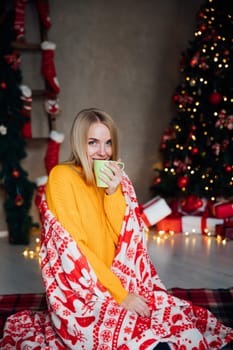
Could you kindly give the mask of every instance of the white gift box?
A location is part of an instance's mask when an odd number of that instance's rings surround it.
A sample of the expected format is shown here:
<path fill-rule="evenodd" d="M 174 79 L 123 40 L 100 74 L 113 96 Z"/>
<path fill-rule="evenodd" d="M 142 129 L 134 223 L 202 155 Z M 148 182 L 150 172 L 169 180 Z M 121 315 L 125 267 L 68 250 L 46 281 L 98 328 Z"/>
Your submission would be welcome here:
<path fill-rule="evenodd" d="M 149 227 L 154 225 L 161 220 L 167 216 L 171 214 L 172 211 L 164 199 L 159 196 L 158 196 L 145 203 L 142 207 L 142 212 L 141 216 L 146 226 Z"/>
<path fill-rule="evenodd" d="M 204 233 L 213 235 L 216 231 L 216 225 L 221 224 L 225 221 L 222 219 L 213 218 L 197 216 L 190 216 L 186 215 L 181 217 L 182 229 L 183 232 L 195 233 L 199 234 Z"/>

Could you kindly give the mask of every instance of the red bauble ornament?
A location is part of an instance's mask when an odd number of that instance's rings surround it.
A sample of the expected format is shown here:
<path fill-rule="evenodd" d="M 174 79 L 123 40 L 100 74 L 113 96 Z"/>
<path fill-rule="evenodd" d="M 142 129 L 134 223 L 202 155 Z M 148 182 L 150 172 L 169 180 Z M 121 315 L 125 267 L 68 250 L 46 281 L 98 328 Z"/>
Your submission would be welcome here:
<path fill-rule="evenodd" d="M 193 147 L 191 151 L 192 155 L 195 155 L 199 153 L 199 151 L 198 147 Z"/>
<path fill-rule="evenodd" d="M 165 150 L 167 147 L 166 143 L 161 143 L 160 148 L 161 150 Z"/>
<path fill-rule="evenodd" d="M 198 210 L 203 209 L 204 205 L 206 205 L 206 202 L 200 198 L 195 195 L 189 195 L 188 197 L 183 199 L 180 204 L 181 206 L 182 211 L 188 213 L 193 213 L 197 211 Z"/>
<path fill-rule="evenodd" d="M 231 172 L 232 170 L 232 166 L 230 165 L 226 165 L 225 170 L 227 172 Z"/>
<path fill-rule="evenodd" d="M 163 168 L 167 168 L 170 167 L 170 162 L 169 161 L 165 161 L 163 164 Z"/>
<path fill-rule="evenodd" d="M 4 90 L 6 89 L 7 85 L 5 82 L 1 82 L 1 89 Z"/>
<path fill-rule="evenodd" d="M 20 207 L 21 206 L 23 205 L 24 201 L 24 200 L 21 194 L 17 194 L 14 201 L 16 206 Z"/>
<path fill-rule="evenodd" d="M 15 178 L 18 178 L 20 175 L 19 171 L 16 169 L 15 168 L 12 172 L 12 176 Z"/>
<path fill-rule="evenodd" d="M 219 92 L 215 91 L 209 96 L 209 101 L 212 105 L 216 105 L 220 103 L 222 100 L 222 96 Z"/>
<path fill-rule="evenodd" d="M 226 49 L 226 51 L 225 49 L 223 53 L 226 57 L 227 56 L 230 54 L 230 50 Z"/>
<path fill-rule="evenodd" d="M 177 184 L 179 188 L 182 188 L 187 186 L 188 182 L 188 176 L 185 175 L 179 178 L 178 179 Z"/>
<path fill-rule="evenodd" d="M 156 185 L 160 183 L 161 183 L 162 180 L 161 177 L 156 177 L 153 181 L 154 184 Z"/>
<path fill-rule="evenodd" d="M 200 26 L 200 30 L 203 32 L 206 31 L 207 27 L 205 24 L 203 24 Z"/>
<path fill-rule="evenodd" d="M 196 52 L 194 56 L 192 57 L 190 61 L 190 65 L 191 67 L 195 67 L 199 62 L 200 56 L 200 52 Z"/>
<path fill-rule="evenodd" d="M 204 18 L 204 12 L 203 11 L 199 11 L 197 14 L 197 18 L 201 19 Z"/>
<path fill-rule="evenodd" d="M 180 96 L 176 94 L 175 96 L 174 94 L 172 98 L 174 102 L 178 102 L 180 98 Z"/>

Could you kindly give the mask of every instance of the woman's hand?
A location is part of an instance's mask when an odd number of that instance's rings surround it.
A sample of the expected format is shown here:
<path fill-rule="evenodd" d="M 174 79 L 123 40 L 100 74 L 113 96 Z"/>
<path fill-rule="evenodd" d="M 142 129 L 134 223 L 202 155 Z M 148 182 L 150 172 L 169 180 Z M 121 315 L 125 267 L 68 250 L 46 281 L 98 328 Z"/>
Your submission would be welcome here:
<path fill-rule="evenodd" d="M 123 171 L 117 163 L 111 162 L 110 162 L 100 171 L 102 171 L 104 175 L 99 177 L 101 178 L 101 180 L 105 182 L 108 186 L 108 188 L 106 188 L 106 193 L 109 195 L 113 194 L 117 189 L 122 180 Z"/>
<path fill-rule="evenodd" d="M 140 316 L 145 317 L 149 317 L 150 315 L 150 310 L 147 304 L 147 303 L 146 299 L 142 297 L 132 293 L 129 293 L 126 298 L 125 298 L 121 304 L 126 310 L 136 313 Z"/>

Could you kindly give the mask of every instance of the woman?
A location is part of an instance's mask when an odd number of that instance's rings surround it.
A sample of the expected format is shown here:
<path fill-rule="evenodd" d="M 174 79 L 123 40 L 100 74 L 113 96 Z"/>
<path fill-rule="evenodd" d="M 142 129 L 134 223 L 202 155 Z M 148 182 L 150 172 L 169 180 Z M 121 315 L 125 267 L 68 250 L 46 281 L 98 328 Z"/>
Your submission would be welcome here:
<path fill-rule="evenodd" d="M 113 120 L 107 113 L 94 108 L 81 111 L 74 121 L 71 133 L 71 146 L 72 152 L 70 160 L 53 168 L 50 172 L 46 189 L 46 201 L 42 200 L 39 206 L 44 230 L 41 248 L 42 273 L 45 285 L 48 304 L 48 312 L 31 314 L 24 312 L 9 319 L 5 331 L 5 338 L 0 349 L 7 349 L 7 345 L 14 344 L 15 348 L 28 347 L 33 343 L 33 349 L 41 348 L 56 349 L 113 350 L 150 350 L 154 349 L 195 350 L 213 349 L 218 350 L 233 339 L 233 330 L 224 326 L 208 311 L 172 296 L 167 293 L 154 268 L 147 252 L 143 225 L 140 218 L 136 196 L 130 181 L 125 173 L 115 164 L 109 163 L 108 168 L 104 170 L 101 178 L 106 184 L 108 188 L 97 188 L 92 165 L 95 159 L 110 160 L 118 160 L 118 148 L 117 131 Z"/>
<path fill-rule="evenodd" d="M 74 122 L 71 132 L 71 145 L 72 151 L 71 160 L 65 164 L 54 167 L 50 174 L 47 186 L 46 197 L 48 206 L 62 225 L 73 237 L 81 250 L 91 264 L 100 281 L 108 290 L 117 302 L 132 312 L 136 312 L 141 316 L 149 316 L 149 309 L 144 298 L 135 294 L 130 294 L 123 287 L 119 279 L 110 269 L 114 256 L 126 208 L 126 203 L 122 191 L 121 184 L 123 172 L 116 164 L 109 163 L 109 171 L 103 171 L 103 179 L 109 187 L 105 189 L 96 187 L 93 165 L 95 159 L 104 160 L 117 160 L 118 154 L 117 128 L 107 113 L 94 109 L 80 111 Z"/>

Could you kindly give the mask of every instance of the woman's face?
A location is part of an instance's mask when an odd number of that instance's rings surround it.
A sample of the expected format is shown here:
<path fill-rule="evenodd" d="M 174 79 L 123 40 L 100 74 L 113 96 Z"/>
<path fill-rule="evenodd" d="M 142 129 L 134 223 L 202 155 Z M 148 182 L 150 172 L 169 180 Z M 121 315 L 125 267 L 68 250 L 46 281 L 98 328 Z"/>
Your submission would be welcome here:
<path fill-rule="evenodd" d="M 93 169 L 93 163 L 94 159 L 109 160 L 111 159 L 112 155 L 112 141 L 110 133 L 110 131 L 105 125 L 100 122 L 96 122 L 91 125 L 88 132 L 87 139 L 87 155 Z"/>

